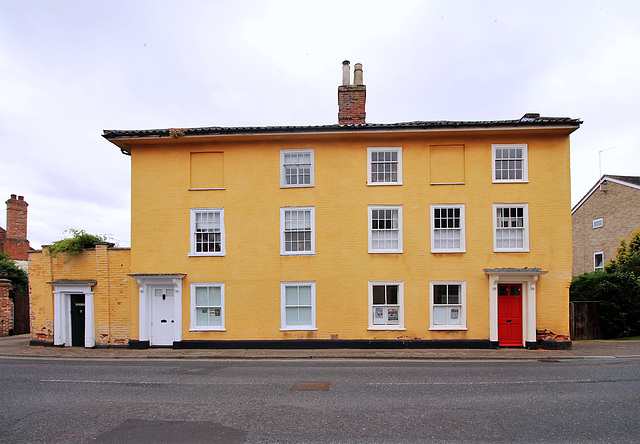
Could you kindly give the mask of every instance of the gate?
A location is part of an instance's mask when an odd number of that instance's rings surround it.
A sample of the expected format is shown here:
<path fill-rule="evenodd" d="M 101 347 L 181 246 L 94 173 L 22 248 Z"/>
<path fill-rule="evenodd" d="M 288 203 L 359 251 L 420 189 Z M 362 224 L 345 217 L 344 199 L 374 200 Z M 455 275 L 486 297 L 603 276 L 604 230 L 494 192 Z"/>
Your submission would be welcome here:
<path fill-rule="evenodd" d="M 29 293 L 20 293 L 11 291 L 10 297 L 12 297 L 14 305 L 14 322 L 13 331 L 11 334 L 15 335 L 26 334 L 30 332 L 29 300 Z"/>
<path fill-rule="evenodd" d="M 599 311 L 600 301 L 574 301 L 570 303 L 570 334 L 572 340 L 601 339 L 601 333 L 599 323 Z"/>

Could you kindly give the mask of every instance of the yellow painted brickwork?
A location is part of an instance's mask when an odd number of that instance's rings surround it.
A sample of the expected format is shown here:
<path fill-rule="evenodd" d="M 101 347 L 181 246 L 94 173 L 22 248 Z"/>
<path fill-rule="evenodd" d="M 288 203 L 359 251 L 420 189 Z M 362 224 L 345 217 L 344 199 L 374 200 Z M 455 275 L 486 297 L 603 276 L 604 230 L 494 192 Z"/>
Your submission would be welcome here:
<path fill-rule="evenodd" d="M 31 317 L 31 340 L 53 342 L 54 326 L 54 306 L 53 285 L 47 284 L 49 282 L 71 280 L 94 280 L 98 283 L 93 286 L 95 309 L 95 345 L 126 345 L 131 335 L 131 280 L 127 275 L 130 270 L 130 249 L 120 248 L 110 248 L 105 244 L 98 244 L 94 249 L 70 256 L 63 253 L 52 258 L 46 249 L 29 253 L 30 264 L 29 271 Z"/>
<path fill-rule="evenodd" d="M 571 239 L 569 145 L 568 132 L 520 130 L 506 131 L 419 133 L 228 136 L 192 142 L 187 138 L 158 141 L 135 141 L 131 147 L 132 177 L 132 273 L 184 273 L 182 309 L 183 340 L 326 339 L 385 339 L 408 338 L 437 339 L 487 339 L 489 335 L 489 284 L 483 268 L 540 268 L 548 272 L 537 283 L 537 328 L 568 335 L 568 287 L 571 276 Z M 429 281 L 466 280 L 467 331 L 429 331 Z M 492 203 L 529 203 L 530 253 L 493 253 Z M 368 331 L 368 284 L 370 280 L 404 281 L 405 331 Z M 466 254 L 432 254 L 430 246 L 430 204 L 466 204 Z M 316 281 L 317 331 L 281 331 L 281 281 Z M 190 283 L 225 282 L 226 332 L 190 332 Z M 280 207 L 315 206 L 316 251 L 314 256 L 280 256 Z M 190 257 L 190 208 L 224 208 L 226 247 L 225 257 Z M 403 254 L 368 254 L 368 205 L 403 205 Z M 529 183 L 492 183 L 491 145 L 495 143 L 528 143 Z M 367 146 L 403 147 L 403 186 L 367 186 Z M 315 149 L 315 186 L 310 188 L 280 188 L 280 149 Z M 430 147 L 451 145 L 465 155 L 464 184 L 431 185 Z M 224 190 L 191 191 L 190 164 L 194 152 L 224 153 Z M 137 284 L 131 283 L 132 338 L 137 338 Z"/>

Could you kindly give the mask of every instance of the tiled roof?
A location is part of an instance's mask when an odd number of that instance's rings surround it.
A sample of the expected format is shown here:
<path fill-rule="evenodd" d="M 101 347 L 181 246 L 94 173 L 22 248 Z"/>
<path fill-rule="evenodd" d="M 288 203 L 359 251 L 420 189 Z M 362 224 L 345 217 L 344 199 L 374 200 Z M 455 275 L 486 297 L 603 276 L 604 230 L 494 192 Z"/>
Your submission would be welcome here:
<path fill-rule="evenodd" d="M 521 119 L 513 120 L 478 121 L 420 121 L 384 124 L 369 123 L 358 125 L 340 125 L 336 124 L 309 126 L 269 126 L 247 127 L 221 127 L 177 128 L 136 130 L 104 130 L 103 137 L 109 140 L 124 138 L 170 137 L 217 135 L 250 134 L 262 134 L 266 133 L 277 134 L 295 133 L 350 132 L 363 132 L 381 130 L 426 130 L 449 129 L 472 129 L 495 128 L 557 127 L 576 128 L 581 124 L 582 120 L 563 117 L 541 117 L 537 114 L 525 114 Z"/>
<path fill-rule="evenodd" d="M 606 175 L 606 177 L 612 178 L 624 182 L 630 183 L 636 185 L 640 185 L 640 176 L 626 176 L 610 175 Z"/>

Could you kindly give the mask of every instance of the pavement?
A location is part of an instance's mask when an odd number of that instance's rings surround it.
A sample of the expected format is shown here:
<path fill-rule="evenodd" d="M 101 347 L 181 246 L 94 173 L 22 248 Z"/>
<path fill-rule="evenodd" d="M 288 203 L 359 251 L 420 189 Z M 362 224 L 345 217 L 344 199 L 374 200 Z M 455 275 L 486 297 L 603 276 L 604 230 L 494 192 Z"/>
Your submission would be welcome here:
<path fill-rule="evenodd" d="M 223 359 L 377 359 L 400 360 L 544 360 L 640 358 L 640 341 L 616 341 L 608 340 L 574 341 L 572 350 L 530 350 L 515 348 L 503 348 L 495 350 L 485 349 L 312 349 L 289 350 L 267 349 L 194 349 L 151 348 L 144 350 L 133 350 L 126 348 L 99 348 L 31 346 L 29 335 L 20 335 L 0 338 L 0 358 L 55 359 L 127 360 L 150 359 L 162 360 L 181 359 L 193 360 L 204 359 L 218 360 Z"/>

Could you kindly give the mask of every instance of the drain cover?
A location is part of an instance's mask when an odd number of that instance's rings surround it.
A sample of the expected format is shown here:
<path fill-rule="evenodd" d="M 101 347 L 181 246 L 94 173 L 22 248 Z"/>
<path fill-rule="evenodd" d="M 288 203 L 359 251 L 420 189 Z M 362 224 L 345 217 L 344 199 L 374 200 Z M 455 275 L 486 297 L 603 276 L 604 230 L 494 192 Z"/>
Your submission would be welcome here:
<path fill-rule="evenodd" d="M 304 390 L 321 391 L 325 391 L 329 390 L 330 382 L 295 382 L 290 390 Z"/>

